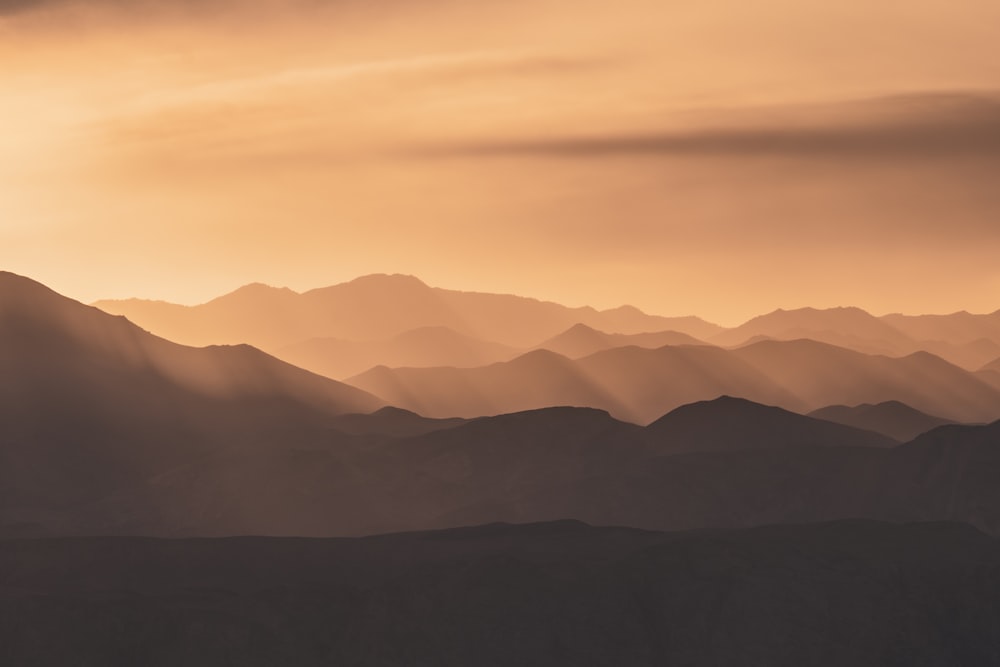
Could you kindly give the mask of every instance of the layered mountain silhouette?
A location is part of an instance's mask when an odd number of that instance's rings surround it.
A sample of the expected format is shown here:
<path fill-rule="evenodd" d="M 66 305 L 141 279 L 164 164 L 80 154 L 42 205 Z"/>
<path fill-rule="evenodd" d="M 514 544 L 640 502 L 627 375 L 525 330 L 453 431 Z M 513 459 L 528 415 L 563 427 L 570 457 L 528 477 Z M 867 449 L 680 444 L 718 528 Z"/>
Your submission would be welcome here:
<path fill-rule="evenodd" d="M 659 445 L 658 450 L 672 452 L 707 452 L 728 450 L 828 446 L 890 447 L 899 444 L 893 436 L 881 435 L 873 429 L 858 425 L 845 426 L 815 413 L 807 417 L 774 407 L 761 405 L 747 400 L 725 396 L 713 401 L 699 402 L 677 408 L 649 425 L 646 429 L 647 436 Z"/>
<path fill-rule="evenodd" d="M 668 318 L 648 315 L 630 306 L 601 311 L 589 307 L 577 308 L 517 296 L 457 291 L 430 287 L 413 276 L 376 274 L 302 293 L 257 284 L 246 286 L 202 305 L 190 307 L 145 300 L 101 301 L 94 305 L 109 312 L 123 315 L 144 327 L 174 341 L 195 345 L 249 343 L 270 351 L 321 337 L 360 341 L 384 340 L 418 328 L 446 327 L 462 335 L 525 349 L 580 323 L 602 330 L 625 333 L 676 330 L 701 339 L 719 332 L 719 327 L 695 317 Z"/>
<path fill-rule="evenodd" d="M 29 280 L 3 273 L 0 306 L 2 418 L 0 422 L 0 533 L 7 537 L 110 534 L 184 537 L 239 534 L 354 535 L 470 524 L 578 519 L 601 525 L 627 525 L 650 529 L 726 528 L 858 518 L 898 521 L 957 520 L 1000 533 L 1000 495 L 994 482 L 1000 472 L 1000 422 L 984 426 L 942 426 L 898 447 L 885 435 L 788 412 L 896 400 L 940 417 L 985 422 L 998 404 L 997 391 L 979 377 L 923 352 L 899 358 L 864 354 L 813 341 L 763 341 L 732 350 L 709 346 L 616 347 L 576 360 L 541 349 L 509 361 L 473 369 L 374 369 L 361 377 L 376 378 L 394 409 L 373 395 L 293 367 L 246 346 L 191 349 L 151 336 L 126 320 L 68 300 Z M 448 415 L 510 413 L 464 421 L 405 411 L 414 403 L 446 406 Z M 597 408 L 552 407 L 519 412 L 551 401 Z"/>
<path fill-rule="evenodd" d="M 424 327 L 405 332 L 389 339 L 376 341 L 349 341 L 330 338 L 311 339 L 278 349 L 274 355 L 295 365 L 332 378 L 350 377 L 378 365 L 401 367 L 424 367 L 443 366 L 474 367 L 511 359 L 521 353 L 519 349 L 466 336 L 446 327 Z"/>
<path fill-rule="evenodd" d="M 1000 312 L 979 315 L 962 312 L 945 315 L 889 315 L 878 317 L 858 308 L 776 310 L 728 330 L 695 317 L 668 318 L 648 315 L 630 306 L 602 311 L 587 307 L 573 308 L 517 296 L 456 291 L 430 287 L 412 276 L 376 274 L 333 286 L 300 293 L 255 283 L 195 307 L 137 299 L 102 301 L 94 304 L 108 312 L 124 315 L 157 334 L 182 343 L 196 345 L 248 343 L 331 377 L 344 378 L 378 364 L 390 366 L 471 366 L 509 359 L 518 351 L 547 348 L 572 359 L 613 347 L 633 345 L 641 347 L 708 343 L 729 348 L 765 340 L 810 339 L 868 354 L 904 356 L 920 351 L 929 352 L 967 370 L 976 370 L 1000 355 Z"/>
<path fill-rule="evenodd" d="M 1000 390 L 978 376 L 923 352 L 900 358 L 866 354 L 809 340 L 763 341 L 730 351 L 707 346 L 668 346 L 653 350 L 634 347 L 615 348 L 574 360 L 546 351 L 535 351 L 508 362 L 472 369 L 436 368 L 423 369 L 378 367 L 348 380 L 353 385 L 380 396 L 391 403 L 432 417 L 472 417 L 557 405 L 596 407 L 628 421 L 646 424 L 679 405 L 727 394 L 803 412 L 834 404 L 878 403 L 897 399 L 923 411 L 957 421 L 972 422 L 992 421 L 1000 416 Z"/>
<path fill-rule="evenodd" d="M 913 344 L 913 340 L 892 326 L 858 308 L 837 308 L 827 309 L 803 308 L 794 310 L 779 310 L 753 318 L 744 324 L 714 336 L 710 341 L 717 344 L 733 346 L 760 339 L 790 340 L 807 338 L 836 345 L 878 354 L 892 353 L 896 349 Z"/>
<path fill-rule="evenodd" d="M 811 412 L 809 416 L 880 433 L 902 442 L 908 441 L 939 426 L 954 423 L 949 420 L 924 413 L 898 401 L 888 401 L 876 405 L 864 404 L 853 406 L 838 405 L 830 406 Z"/>
<path fill-rule="evenodd" d="M 312 429 L 306 440 L 319 438 L 333 414 L 373 410 L 385 403 L 370 394 L 286 364 L 248 346 L 189 348 L 155 337 L 125 320 L 62 297 L 32 280 L 0 272 L 0 504 L 0 521 L 16 522 L 18 516 L 39 515 L 94 498 L 123 483 L 140 483 L 152 474 L 222 450 L 247 448 L 278 441 Z"/>
<path fill-rule="evenodd" d="M 584 324 L 577 324 L 564 332 L 537 345 L 537 349 L 548 350 L 572 359 L 583 357 L 604 350 L 621 347 L 632 346 L 653 349 L 669 345 L 705 345 L 704 342 L 684 333 L 673 331 L 654 332 L 635 334 L 612 334 L 597 330 Z"/>
<path fill-rule="evenodd" d="M 773 667 L 882 667 L 886 665 L 977 667 L 996 664 L 1000 555 L 996 541 L 964 525 L 945 523 L 898 525 L 858 521 L 705 533 L 665 533 L 560 522 L 526 525 L 494 525 L 353 539 L 282 539 L 160 540 L 117 538 L 0 542 L 0 645 L 9 664 L 59 667 L 70 664 L 116 666 L 166 664 L 318 667 L 333 664 L 489 667 L 503 665 L 570 667 L 765 665 Z"/>
<path fill-rule="evenodd" d="M 972 315 L 967 313 L 914 317 L 898 315 L 876 317 L 858 308 L 836 308 L 826 309 L 802 308 L 793 310 L 778 310 L 752 319 L 740 326 L 723 332 L 708 340 L 712 343 L 725 346 L 736 346 L 768 339 L 779 340 L 810 339 L 870 354 L 904 356 L 919 351 L 930 352 L 968 370 L 978 369 L 985 362 L 996 357 L 1000 349 L 1000 332 L 995 315 Z"/>
<path fill-rule="evenodd" d="M 885 436 L 726 397 L 708 403 L 685 406 L 645 429 L 592 409 L 554 408 L 485 418 L 402 437 L 368 435 L 366 440 L 344 441 L 328 434 L 326 447 L 315 444 L 238 450 L 187 462 L 145 479 L 109 488 L 102 498 L 19 526 L 4 526 L 5 535 L 139 534 L 172 537 L 247 534 L 292 535 L 355 535 L 506 521 L 519 522 L 575 518 L 602 525 L 628 525 L 650 529 L 728 528 L 861 517 L 895 521 L 960 520 L 994 533 L 1000 532 L 1000 497 L 992 481 L 1000 471 L 1000 423 L 987 427 L 943 427 L 898 448 Z"/>
<path fill-rule="evenodd" d="M 353 413 L 336 416 L 331 422 L 338 431 L 354 435 L 378 435 L 399 437 L 414 436 L 455 427 L 463 424 L 467 421 L 459 418 L 445 419 L 436 419 L 426 418 L 411 411 L 388 406 L 370 413 Z"/>
<path fill-rule="evenodd" d="M 1000 310 L 987 314 L 973 314 L 963 311 L 945 315 L 914 315 L 892 314 L 880 318 L 885 322 L 915 340 L 945 341 L 957 344 L 973 343 L 980 340 L 1000 341 Z"/>

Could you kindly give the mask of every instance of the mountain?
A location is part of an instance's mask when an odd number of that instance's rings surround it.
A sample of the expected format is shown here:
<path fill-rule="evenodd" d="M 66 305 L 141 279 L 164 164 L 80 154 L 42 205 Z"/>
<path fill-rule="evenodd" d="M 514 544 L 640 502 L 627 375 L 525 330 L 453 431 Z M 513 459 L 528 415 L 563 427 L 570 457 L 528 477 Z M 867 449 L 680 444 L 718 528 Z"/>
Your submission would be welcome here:
<path fill-rule="evenodd" d="M 870 355 L 807 340 L 793 341 L 763 341 L 732 350 L 703 346 L 668 346 L 654 350 L 633 347 L 613 348 L 574 361 L 547 351 L 533 352 L 508 362 L 472 369 L 392 369 L 379 367 L 347 380 L 353 385 L 380 396 L 395 405 L 434 417 L 471 417 L 559 405 L 603 408 L 618 418 L 644 424 L 681 405 L 724 395 L 736 396 L 802 413 L 833 404 L 876 403 L 898 399 L 920 410 L 957 421 L 980 422 L 1000 418 L 1000 390 L 983 379 L 924 352 L 901 358 Z"/>
<path fill-rule="evenodd" d="M 607 410 L 613 414 L 632 416 L 631 412 L 614 394 L 589 377 L 574 361 L 546 350 L 537 350 L 510 361 L 473 369 L 441 368 L 420 369 L 416 368 L 391 369 L 381 365 L 346 381 L 359 388 L 378 387 L 385 391 L 390 403 L 426 416 L 441 418 L 456 417 L 468 418 L 564 405 L 592 407 Z"/>
<path fill-rule="evenodd" d="M 101 301 L 94 304 L 110 313 L 124 315 L 141 326 L 172 340 L 193 345 L 249 343 L 270 351 L 317 338 L 333 338 L 349 340 L 383 340 L 423 327 L 446 327 L 462 335 L 525 349 L 580 322 L 602 330 L 626 333 L 675 330 L 701 339 L 719 332 L 722 328 L 694 317 L 668 318 L 648 315 L 630 306 L 601 311 L 589 307 L 573 308 L 519 296 L 456 291 L 430 287 L 410 275 L 371 275 L 333 286 L 301 293 L 259 285 L 250 285 L 201 305 L 189 307 L 145 300 Z"/>
<path fill-rule="evenodd" d="M 338 431 L 354 435 L 382 435 L 396 437 L 408 437 L 456 427 L 467 422 L 463 419 L 433 419 L 423 417 L 413 412 L 388 406 L 370 413 L 354 413 L 337 416 L 331 422 Z"/>
<path fill-rule="evenodd" d="M 812 410 L 832 404 L 852 405 L 897 400 L 924 412 L 959 422 L 987 422 L 1000 418 L 1000 396 L 997 389 L 977 376 L 926 352 L 918 352 L 899 358 L 865 354 L 809 340 L 792 341 L 764 341 L 733 350 L 731 354 L 767 375 L 772 380 L 792 393 Z"/>
<path fill-rule="evenodd" d="M 616 420 L 601 410 L 573 408 L 551 408 L 478 419 L 458 425 L 440 422 L 410 436 L 373 437 L 386 429 L 369 428 L 366 439 L 354 444 L 333 440 L 334 445 L 233 452 L 180 466 L 136 484 L 109 491 L 104 497 L 32 529 L 26 525 L 20 534 L 43 535 L 136 534 L 177 537 L 240 534 L 299 535 L 355 535 L 501 521 L 536 521 L 589 515 L 597 507 L 622 524 L 662 528 L 665 520 L 686 527 L 718 525 L 717 511 L 738 520 L 725 526 L 755 525 L 743 515 L 745 508 L 764 501 L 775 504 L 775 521 L 809 520 L 780 513 L 800 502 L 798 471 L 773 462 L 802 455 L 810 466 L 834 458 L 891 446 L 893 442 L 879 435 L 726 398 L 686 407 L 647 429 Z M 703 508 L 690 500 L 707 494 L 690 487 L 709 489 L 746 470 L 757 470 L 736 507 L 728 507 L 729 492 L 706 496 L 719 507 Z M 676 462 L 676 468 L 660 475 L 669 490 L 650 478 L 656 494 L 667 494 L 661 505 L 655 496 L 645 502 L 646 482 L 632 483 L 631 475 L 667 460 Z M 692 468 L 689 453 L 708 456 L 713 463 L 704 469 Z M 853 474 L 866 478 L 870 459 L 863 456 Z M 403 425 L 411 429 L 416 419 L 408 417 Z"/>
<path fill-rule="evenodd" d="M 987 371 L 991 371 L 1000 373 L 1000 358 L 998 358 L 984 365 L 980 370 Z"/>
<path fill-rule="evenodd" d="M 919 341 L 918 345 L 921 350 L 927 351 L 967 370 L 978 370 L 983 364 L 988 362 L 1000 355 L 1000 337 L 996 340 L 981 338 L 969 342 L 955 343 L 944 341 Z"/>
<path fill-rule="evenodd" d="M 876 317 L 859 308 L 837 308 L 825 309 L 803 308 L 794 310 L 779 310 L 752 319 L 740 326 L 720 333 L 707 340 L 714 344 L 733 347 L 768 340 L 788 340 L 808 339 L 869 354 L 904 356 L 920 351 L 929 352 L 967 370 L 975 370 L 1000 354 L 1000 318 L 995 324 L 986 316 L 909 316 L 895 315 Z M 969 336 L 970 331 L 982 334 Z"/>
<path fill-rule="evenodd" d="M 887 401 L 876 405 L 864 404 L 854 406 L 836 405 L 827 407 L 811 412 L 808 416 L 879 433 L 902 442 L 907 442 L 926 432 L 943 425 L 952 424 L 952 421 L 926 414 L 898 401 Z"/>
<path fill-rule="evenodd" d="M 248 346 L 192 349 L 155 337 L 125 320 L 65 298 L 29 279 L 5 272 L 0 274 L 0 522 L 21 511 L 34 516 L 98 497 L 117 485 L 139 483 L 151 475 L 220 450 L 261 445 L 296 437 L 301 429 L 314 429 L 306 440 L 322 440 L 329 419 L 335 414 L 374 410 L 385 403 L 357 389 L 290 366 Z"/>
<path fill-rule="evenodd" d="M 393 369 L 379 367 L 347 380 L 350 384 L 384 397 L 395 405 L 434 417 L 471 417 L 564 405 L 595 408 L 608 411 L 617 418 L 644 424 L 685 403 L 714 398 L 724 394 L 742 395 L 773 404 L 799 406 L 796 397 L 769 380 L 763 373 L 734 358 L 725 350 L 707 346 L 667 347 L 653 350 L 635 347 L 613 348 L 575 361 L 546 350 L 533 351 L 511 361 L 473 369 L 434 368 L 428 369 Z"/>
<path fill-rule="evenodd" d="M 560 334 L 537 345 L 536 349 L 545 349 L 572 359 L 580 358 L 604 350 L 619 347 L 633 346 L 652 349 L 670 345 L 705 345 L 705 343 L 689 335 L 674 331 L 669 331 L 633 334 L 611 334 L 600 331 L 586 325 L 578 323 Z"/>
<path fill-rule="evenodd" d="M 679 407 L 650 424 L 645 431 L 661 452 L 705 452 L 750 449 L 772 449 L 796 447 L 839 446 L 890 447 L 899 444 L 896 440 L 860 427 L 845 426 L 813 415 L 807 417 L 775 407 L 765 406 L 742 399 L 725 396 L 712 401 L 705 401 Z"/>
<path fill-rule="evenodd" d="M 908 352 L 912 351 L 913 340 L 889 324 L 858 308 L 848 307 L 826 309 L 804 308 L 792 310 L 779 309 L 768 314 L 756 317 L 740 326 L 721 333 L 708 340 L 714 344 L 733 346 L 744 344 L 754 339 L 792 340 L 805 338 L 875 354 L 890 354 L 901 348 Z"/>
<path fill-rule="evenodd" d="M 647 459 L 573 485 L 544 489 L 493 517 L 516 522 L 526 507 L 547 516 L 569 516 L 600 525 L 628 524 L 645 528 L 670 530 L 808 522 L 860 517 L 892 521 L 958 520 L 968 522 L 994 534 L 1000 531 L 1000 497 L 995 482 L 1000 472 L 1000 422 L 985 427 L 944 426 L 896 448 L 848 447 L 821 447 L 680 454 Z"/>
<path fill-rule="evenodd" d="M 68 665 L 220 665 L 317 667 L 332 664 L 491 667 L 503 665 L 570 667 L 765 665 L 773 667 L 882 667 L 886 665 L 976 667 L 996 664 L 1000 557 L 996 541 L 964 525 L 945 523 L 901 525 L 856 521 L 703 533 L 662 533 L 623 528 L 594 528 L 575 521 L 524 525 L 495 524 L 440 531 L 325 540 L 260 538 L 176 540 L 125 538 L 0 541 L 0 645 L 9 664 L 49 667 Z"/>
<path fill-rule="evenodd" d="M 1000 310 L 989 314 L 973 314 L 963 311 L 945 315 L 916 315 L 890 314 L 879 318 L 885 323 L 915 340 L 934 341 L 942 341 L 958 345 L 971 343 L 984 339 L 1000 343 Z"/>
<path fill-rule="evenodd" d="M 480 340 L 460 334 L 446 327 L 424 327 L 405 332 L 386 340 L 370 341 L 348 341 L 330 338 L 311 339 L 278 349 L 274 353 L 277 357 L 295 365 L 332 378 L 343 378 L 358 374 L 377 365 L 404 367 L 424 367 L 441 366 L 472 367 L 508 360 L 518 355 L 520 351 L 512 347 Z"/>

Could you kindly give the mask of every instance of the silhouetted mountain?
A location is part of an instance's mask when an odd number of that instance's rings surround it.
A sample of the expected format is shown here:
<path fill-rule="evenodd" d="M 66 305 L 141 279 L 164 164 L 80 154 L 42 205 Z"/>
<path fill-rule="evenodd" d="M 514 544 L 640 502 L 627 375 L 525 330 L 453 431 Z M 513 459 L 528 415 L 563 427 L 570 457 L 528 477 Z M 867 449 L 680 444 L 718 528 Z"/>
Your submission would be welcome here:
<path fill-rule="evenodd" d="M 486 418 L 412 437 L 320 446 L 239 451 L 184 465 L 137 484 L 110 492 L 104 498 L 20 531 L 21 535 L 132 534 L 179 536 L 246 534 L 297 535 L 353 535 L 499 521 L 533 521 L 566 518 L 655 529 L 726 528 L 859 517 L 893 520 L 965 520 L 993 532 L 1000 531 L 1000 496 L 989 483 L 1000 470 L 987 443 L 999 443 L 1000 425 L 958 432 L 953 449 L 915 444 L 886 449 L 892 442 L 876 434 L 725 398 L 684 408 L 647 429 L 615 420 L 598 410 L 555 408 Z"/>
<path fill-rule="evenodd" d="M 864 354 L 808 340 L 782 342 L 765 341 L 731 351 L 734 356 L 764 373 L 775 382 L 791 392 L 812 410 L 834 404 L 880 403 L 893 400 L 901 401 L 923 412 L 962 422 L 988 422 L 999 418 L 1000 392 L 974 374 L 959 368 L 929 353 L 919 352 L 900 358 Z M 753 395 L 743 394 L 753 400 Z"/>
<path fill-rule="evenodd" d="M 8 664 L 53 667 L 68 665 L 314 666 L 335 664 L 488 667 L 512 665 L 639 667 L 736 665 L 862 667 L 980 667 L 997 664 L 1000 621 L 1000 552 L 996 541 L 964 525 L 945 523 L 898 525 L 856 521 L 711 533 L 659 533 L 620 528 L 597 528 L 567 521 L 519 526 L 498 524 L 443 531 L 328 540 L 253 538 L 173 541 L 119 538 L 0 542 L 0 644 Z"/>
<path fill-rule="evenodd" d="M 557 336 L 536 345 L 536 349 L 546 349 L 572 359 L 584 357 L 599 351 L 618 347 L 633 346 L 654 349 L 669 345 L 705 345 L 705 343 L 689 335 L 674 331 L 669 331 L 635 334 L 608 334 L 583 324 L 577 324 Z"/>
<path fill-rule="evenodd" d="M 903 442 L 909 441 L 921 434 L 940 426 L 953 423 L 952 421 L 926 414 L 898 401 L 888 401 L 876 405 L 864 404 L 851 407 L 843 405 L 830 406 L 811 412 L 809 416 L 876 432 Z"/>
<path fill-rule="evenodd" d="M 601 382 L 588 376 L 578 363 L 547 350 L 536 350 L 510 361 L 472 369 L 442 368 L 407 368 L 391 369 L 381 365 L 347 381 L 360 388 L 378 387 L 385 391 L 390 403 L 428 416 L 441 418 L 486 416 L 562 405 L 596 407 L 626 419 L 634 417 L 632 410 L 616 397 L 613 390 L 603 387 Z"/>
<path fill-rule="evenodd" d="M 196 349 L 184 347 L 148 334 L 126 320 L 62 297 L 34 281 L 8 273 L 0 275 L 0 523 L 21 512 L 32 516 L 94 498 L 123 483 L 138 484 L 152 474 L 220 450 L 282 440 L 304 428 L 320 429 L 333 414 L 371 410 L 385 403 L 369 394 L 291 366 L 247 346 Z M 309 437 L 318 440 L 323 432 L 318 430 Z"/>
<path fill-rule="evenodd" d="M 824 309 L 806 308 L 791 310 L 778 310 L 754 318 L 740 326 L 712 337 L 709 342 L 722 345 L 741 345 L 757 336 L 778 340 L 792 340 L 806 338 L 876 354 L 890 353 L 901 346 L 910 346 L 914 341 L 890 325 L 856 307 Z M 907 347 L 906 352 L 913 351 Z"/>
<path fill-rule="evenodd" d="M 331 421 L 337 430 L 354 435 L 384 435 L 396 437 L 414 436 L 455 427 L 463 424 L 467 421 L 459 418 L 445 419 L 433 419 L 423 417 L 413 412 L 388 406 L 371 413 L 355 413 L 338 416 Z"/>
<path fill-rule="evenodd" d="M 1000 339 L 994 340 L 982 338 L 970 342 L 956 343 L 944 341 L 918 341 L 918 347 L 967 370 L 977 370 L 985 363 L 1000 355 Z"/>
<path fill-rule="evenodd" d="M 398 367 L 427 367 L 440 366 L 473 367 L 511 359 L 521 353 L 514 348 L 465 336 L 445 327 L 425 327 L 405 332 L 387 340 L 371 341 L 350 341 L 328 338 L 311 339 L 275 350 L 275 356 L 295 365 L 332 378 L 342 378 L 355 375 L 378 365 Z"/>
<path fill-rule="evenodd" d="M 891 314 L 879 319 L 916 340 L 931 341 L 941 341 L 959 345 L 970 343 L 983 339 L 1000 343 L 1000 310 L 990 314 L 973 314 L 963 311 L 946 315 L 913 315 Z"/>
<path fill-rule="evenodd" d="M 562 331 L 578 322 L 604 330 L 626 333 L 675 330 L 700 338 L 718 333 L 722 328 L 694 317 L 667 318 L 648 315 L 630 306 L 602 311 L 587 307 L 574 308 L 517 296 L 456 291 L 430 287 L 411 276 L 370 275 L 338 285 L 300 293 L 253 284 L 199 306 L 187 307 L 144 300 L 102 301 L 95 304 L 106 311 L 121 314 L 164 337 L 187 344 L 250 343 L 271 351 L 312 339 L 383 340 L 421 327 L 446 327 L 466 336 L 525 348 Z"/>
<path fill-rule="evenodd" d="M 992 371 L 1000 373 L 1000 358 L 998 358 L 984 365 L 980 370 L 988 371 Z"/>
<path fill-rule="evenodd" d="M 924 352 L 901 358 L 868 355 L 807 340 L 794 341 L 765 341 L 733 350 L 702 346 L 663 347 L 654 351 L 635 347 L 614 348 L 573 361 L 541 350 L 508 362 L 477 369 L 399 369 L 377 368 L 347 380 L 352 384 L 382 397 L 393 404 L 433 417 L 471 417 L 557 405 L 597 407 L 626 420 L 644 424 L 683 404 L 730 394 L 801 413 L 833 404 L 877 403 L 900 399 L 922 411 L 965 422 L 991 421 L 1000 416 L 1000 390 L 981 378 Z"/>
<path fill-rule="evenodd" d="M 822 310 L 810 308 L 793 310 L 779 310 L 752 319 L 739 327 L 725 331 L 711 338 L 711 343 L 729 346 L 745 345 L 766 340 L 789 340 L 808 339 L 869 354 L 904 356 L 920 351 L 929 352 L 967 370 L 976 370 L 1000 352 L 1000 326 L 994 327 L 992 322 L 985 321 L 966 329 L 948 319 L 961 316 L 926 316 L 914 317 L 894 315 L 878 318 L 858 308 L 835 308 Z M 930 318 L 929 322 L 940 322 L 941 326 L 920 326 L 921 317 Z M 972 330 L 984 334 L 978 337 L 967 335 Z M 969 318 L 988 318 L 991 316 L 969 316 Z M 928 339 L 926 335 L 939 335 Z"/>
<path fill-rule="evenodd" d="M 649 425 L 645 431 L 661 452 L 704 452 L 745 449 L 772 449 L 792 447 L 840 446 L 892 447 L 898 444 L 896 440 L 860 427 L 855 428 L 819 418 L 807 417 L 775 407 L 765 406 L 742 399 L 724 396 L 715 400 L 695 403 L 677 408 Z"/>

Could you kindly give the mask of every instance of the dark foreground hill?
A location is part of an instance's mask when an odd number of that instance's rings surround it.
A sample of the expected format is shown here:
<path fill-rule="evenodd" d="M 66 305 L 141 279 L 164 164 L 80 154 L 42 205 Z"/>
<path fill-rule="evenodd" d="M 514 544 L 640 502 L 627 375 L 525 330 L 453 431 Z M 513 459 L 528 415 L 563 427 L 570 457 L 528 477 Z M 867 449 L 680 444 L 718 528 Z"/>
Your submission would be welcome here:
<path fill-rule="evenodd" d="M 877 404 L 863 404 L 855 406 L 834 405 L 811 412 L 809 416 L 880 433 L 900 441 L 908 441 L 937 427 L 953 423 L 952 421 L 924 413 L 898 401 L 889 401 Z"/>
<path fill-rule="evenodd" d="M 100 535 L 217 536 L 240 534 L 335 536 L 436 528 L 494 522 L 528 522 L 572 518 L 602 525 L 625 525 L 662 530 L 733 528 L 856 518 L 902 521 L 954 520 L 967 522 L 995 535 L 1000 533 L 1000 426 L 944 426 L 899 447 L 883 436 L 732 399 L 683 408 L 653 428 L 620 422 L 595 409 L 554 408 L 481 419 L 408 437 L 373 435 L 358 443 L 334 436 L 326 446 L 296 444 L 246 451 L 239 449 L 187 463 L 148 478 L 131 478 L 96 501 L 79 504 L 62 512 L 0 526 L 0 533 L 12 536 Z M 700 414 L 705 426 L 696 429 L 689 418 Z"/>
<path fill-rule="evenodd" d="M 716 533 L 658 533 L 619 528 L 593 528 L 573 521 L 530 525 L 489 525 L 448 531 L 327 540 L 256 538 L 167 541 L 131 538 L 0 541 L 0 661 L 7 665 L 103 667 L 321 666 L 330 665 L 468 667 L 626 667 L 734 665 L 768 667 L 987 667 L 1000 664 L 1000 556 L 996 540 L 956 523 L 898 525 L 854 521 Z"/>

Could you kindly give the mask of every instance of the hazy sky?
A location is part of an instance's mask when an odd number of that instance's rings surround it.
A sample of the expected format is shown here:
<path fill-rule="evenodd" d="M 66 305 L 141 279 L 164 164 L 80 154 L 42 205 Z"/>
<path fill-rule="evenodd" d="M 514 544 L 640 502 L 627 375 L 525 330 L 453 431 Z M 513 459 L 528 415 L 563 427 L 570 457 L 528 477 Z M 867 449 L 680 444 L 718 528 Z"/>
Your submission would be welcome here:
<path fill-rule="evenodd" d="M 855 305 L 883 313 L 1000 309 L 1000 4 L 993 0 L 917 0 L 905 3 L 794 0 L 667 2 L 661 0 L 466 2 L 442 0 L 134 1 L 0 0 L 0 268 L 21 272 L 83 301 L 131 295 L 197 303 L 254 280 L 306 290 L 374 272 L 409 272 L 439 286 L 515 293 L 603 307 L 629 302 L 660 315 L 697 313 L 725 324 L 777 307 Z"/>

